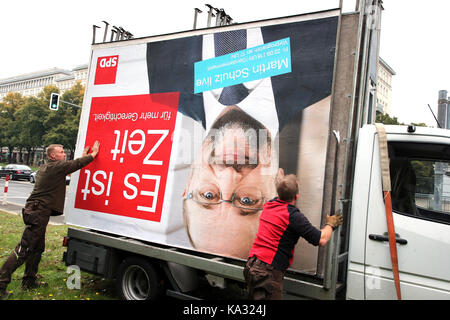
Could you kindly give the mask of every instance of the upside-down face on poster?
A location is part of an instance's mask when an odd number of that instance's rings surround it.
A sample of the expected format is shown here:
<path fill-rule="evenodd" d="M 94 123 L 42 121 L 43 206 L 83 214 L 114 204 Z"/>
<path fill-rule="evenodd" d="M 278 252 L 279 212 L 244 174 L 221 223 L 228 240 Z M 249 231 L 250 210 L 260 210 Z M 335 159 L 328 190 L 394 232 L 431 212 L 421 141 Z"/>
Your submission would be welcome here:
<path fill-rule="evenodd" d="M 276 196 L 275 181 L 281 174 L 294 173 L 299 177 L 301 197 L 297 205 L 316 227 L 320 227 L 324 176 L 338 19 L 338 11 L 328 11 L 315 14 L 230 26 L 220 29 L 192 31 L 174 35 L 133 40 L 121 45 L 114 43 L 94 45 L 90 65 L 90 70 L 75 156 L 80 156 L 83 149 L 99 140 L 100 152 L 92 163 L 73 174 L 65 209 L 66 223 L 129 237 L 241 259 L 246 259 L 258 228 L 259 218 L 264 203 Z M 293 265 L 294 269 L 314 272 L 317 254 L 299 240 Z"/>

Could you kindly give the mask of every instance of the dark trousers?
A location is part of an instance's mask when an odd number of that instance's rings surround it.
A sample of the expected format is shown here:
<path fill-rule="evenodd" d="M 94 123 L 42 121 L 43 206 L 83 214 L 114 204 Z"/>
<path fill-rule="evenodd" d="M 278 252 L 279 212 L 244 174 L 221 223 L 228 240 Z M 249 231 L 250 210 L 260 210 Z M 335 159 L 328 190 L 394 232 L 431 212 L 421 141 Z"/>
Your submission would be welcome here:
<path fill-rule="evenodd" d="M 276 269 L 271 265 L 264 262 L 253 256 L 248 259 L 244 271 L 244 276 L 247 283 L 248 291 L 248 299 L 255 300 L 282 300 L 283 296 L 282 292 L 283 288 L 283 284 L 284 272 Z"/>
<path fill-rule="evenodd" d="M 36 279 L 41 256 L 45 249 L 45 233 L 51 214 L 51 210 L 45 208 L 37 201 L 32 202 L 27 202 L 24 209 L 22 209 L 22 214 L 25 227 L 22 237 L 20 241 L 14 250 L 7 259 L 0 270 L 0 290 L 4 290 L 11 281 L 12 273 L 24 263 L 26 263 L 22 284 L 33 283 Z"/>

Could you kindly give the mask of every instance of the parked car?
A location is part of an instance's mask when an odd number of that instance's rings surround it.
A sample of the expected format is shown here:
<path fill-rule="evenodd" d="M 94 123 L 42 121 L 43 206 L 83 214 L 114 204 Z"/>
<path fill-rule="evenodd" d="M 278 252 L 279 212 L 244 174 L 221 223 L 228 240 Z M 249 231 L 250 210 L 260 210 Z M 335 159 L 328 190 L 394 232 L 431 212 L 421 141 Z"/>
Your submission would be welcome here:
<path fill-rule="evenodd" d="M 36 176 L 36 172 L 32 172 L 30 175 L 29 179 L 30 183 L 35 183 Z"/>
<path fill-rule="evenodd" d="M 4 177 L 8 175 L 10 175 L 12 180 L 17 180 L 24 179 L 29 180 L 31 173 L 33 172 L 31 168 L 25 165 L 15 164 L 8 164 L 0 170 L 0 177 Z"/>
<path fill-rule="evenodd" d="M 29 180 L 31 183 L 35 183 L 36 176 L 36 172 L 32 172 L 30 176 Z M 66 176 L 66 185 L 69 185 L 70 183 L 70 174 Z"/>

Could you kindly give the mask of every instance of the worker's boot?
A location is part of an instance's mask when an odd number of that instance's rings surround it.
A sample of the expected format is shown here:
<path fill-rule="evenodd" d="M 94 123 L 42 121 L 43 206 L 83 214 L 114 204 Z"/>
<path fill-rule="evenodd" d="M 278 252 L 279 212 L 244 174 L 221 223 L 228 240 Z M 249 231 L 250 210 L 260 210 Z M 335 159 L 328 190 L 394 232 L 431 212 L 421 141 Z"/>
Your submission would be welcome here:
<path fill-rule="evenodd" d="M 42 287 L 47 287 L 48 285 L 49 284 L 43 281 L 39 281 L 36 279 L 23 279 L 21 285 L 23 290 L 29 290 L 36 289 Z"/>
<path fill-rule="evenodd" d="M 25 271 L 22 280 L 22 289 L 27 290 L 35 289 L 39 287 L 44 287 L 49 285 L 42 281 L 38 280 L 38 266 L 40 262 L 41 258 L 42 250 L 38 250 L 37 252 L 31 254 L 26 263 L 25 267 Z M 45 243 L 45 240 L 39 242 Z"/>

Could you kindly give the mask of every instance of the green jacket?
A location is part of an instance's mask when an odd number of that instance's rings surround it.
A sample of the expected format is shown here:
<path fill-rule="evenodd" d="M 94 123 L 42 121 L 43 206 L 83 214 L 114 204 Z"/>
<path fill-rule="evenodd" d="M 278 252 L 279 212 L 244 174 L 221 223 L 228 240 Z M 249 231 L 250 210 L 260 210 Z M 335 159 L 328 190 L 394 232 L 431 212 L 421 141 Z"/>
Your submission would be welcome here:
<path fill-rule="evenodd" d="M 54 160 L 49 160 L 39 168 L 36 175 L 35 186 L 27 201 L 28 202 L 37 200 L 42 203 L 42 205 L 48 209 L 52 210 L 52 215 L 60 215 L 63 213 L 66 191 L 66 175 L 67 175 L 78 170 L 92 162 L 94 158 L 89 153 L 89 155 L 73 160 L 68 161 Z"/>

